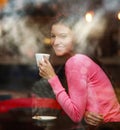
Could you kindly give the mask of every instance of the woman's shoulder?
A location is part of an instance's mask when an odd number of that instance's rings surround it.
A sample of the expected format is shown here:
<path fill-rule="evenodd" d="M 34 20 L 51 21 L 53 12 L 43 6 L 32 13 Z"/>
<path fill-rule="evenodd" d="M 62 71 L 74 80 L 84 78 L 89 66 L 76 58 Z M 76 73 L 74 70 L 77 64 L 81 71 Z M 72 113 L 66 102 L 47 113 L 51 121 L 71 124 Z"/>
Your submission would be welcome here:
<path fill-rule="evenodd" d="M 77 60 L 80 61 L 78 60 L 82 61 L 86 60 L 90 60 L 92 59 L 88 56 L 84 54 L 76 53 L 78 54 L 76 54 L 69 59 L 70 60 Z"/>
<path fill-rule="evenodd" d="M 86 63 L 84 64 L 89 63 L 92 61 L 90 57 L 84 54 L 80 54 L 78 53 L 76 54 L 67 60 L 66 64 L 74 64 L 78 63 L 76 64 L 83 63 L 83 64 Z"/>
<path fill-rule="evenodd" d="M 77 57 L 81 59 L 85 59 L 83 58 L 87 59 L 91 59 L 90 58 L 88 55 L 84 54 L 77 53 L 76 55 L 75 53 L 75 57 Z"/>

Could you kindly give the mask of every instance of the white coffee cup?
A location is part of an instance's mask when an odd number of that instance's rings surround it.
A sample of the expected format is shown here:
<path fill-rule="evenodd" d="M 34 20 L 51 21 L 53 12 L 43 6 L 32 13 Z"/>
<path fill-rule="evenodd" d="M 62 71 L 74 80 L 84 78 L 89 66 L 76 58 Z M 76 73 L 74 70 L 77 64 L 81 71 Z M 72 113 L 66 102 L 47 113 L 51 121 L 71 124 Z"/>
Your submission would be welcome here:
<path fill-rule="evenodd" d="M 44 60 L 44 56 L 48 58 L 49 60 L 50 54 L 42 53 L 36 53 L 35 56 L 37 64 L 37 66 L 39 66 L 39 62 L 42 60 Z"/>

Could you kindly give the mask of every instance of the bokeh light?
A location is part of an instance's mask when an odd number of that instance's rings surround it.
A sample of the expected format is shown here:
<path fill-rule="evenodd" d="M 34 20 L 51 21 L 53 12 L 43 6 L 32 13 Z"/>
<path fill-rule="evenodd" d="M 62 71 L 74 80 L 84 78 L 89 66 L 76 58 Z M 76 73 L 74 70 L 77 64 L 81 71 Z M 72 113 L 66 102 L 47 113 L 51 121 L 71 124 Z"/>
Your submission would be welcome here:
<path fill-rule="evenodd" d="M 87 22 L 92 22 L 94 14 L 94 12 L 93 11 L 89 11 L 91 12 L 87 12 L 85 15 L 85 18 Z"/>
<path fill-rule="evenodd" d="M 120 20 L 120 10 L 117 15 L 118 20 Z"/>
<path fill-rule="evenodd" d="M 0 0 L 0 8 L 2 8 L 7 4 L 8 0 Z"/>

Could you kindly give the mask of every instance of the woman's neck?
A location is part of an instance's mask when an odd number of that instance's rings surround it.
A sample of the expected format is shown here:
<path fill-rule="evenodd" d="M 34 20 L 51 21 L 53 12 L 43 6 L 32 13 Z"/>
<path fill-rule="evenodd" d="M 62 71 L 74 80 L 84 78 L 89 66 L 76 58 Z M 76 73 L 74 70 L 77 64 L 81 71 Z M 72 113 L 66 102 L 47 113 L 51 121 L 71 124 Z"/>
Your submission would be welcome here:
<path fill-rule="evenodd" d="M 64 56 L 67 61 L 68 59 L 76 54 L 75 52 L 70 52 L 72 53 L 67 54 Z"/>

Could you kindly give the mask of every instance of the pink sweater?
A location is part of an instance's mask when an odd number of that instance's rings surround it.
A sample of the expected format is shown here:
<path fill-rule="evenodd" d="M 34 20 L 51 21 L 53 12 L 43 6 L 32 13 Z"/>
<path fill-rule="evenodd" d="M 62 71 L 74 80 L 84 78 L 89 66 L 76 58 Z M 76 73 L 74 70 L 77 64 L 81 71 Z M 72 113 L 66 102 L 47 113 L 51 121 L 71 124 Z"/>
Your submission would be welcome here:
<path fill-rule="evenodd" d="M 114 90 L 111 84 L 111 83 L 106 75 L 100 67 L 88 57 L 84 55 L 80 54 L 76 54 L 67 61 L 65 65 L 65 72 L 67 80 L 68 88 L 68 94 L 67 94 L 58 77 L 56 76 L 48 80 L 56 96 L 56 98 L 59 103 L 63 109 L 67 114 L 74 122 L 78 122 L 81 121 L 84 115 L 85 111 L 88 111 L 98 113 L 103 115 L 104 117 L 104 121 L 107 122 L 120 122 L 120 106 L 115 94 Z"/>

